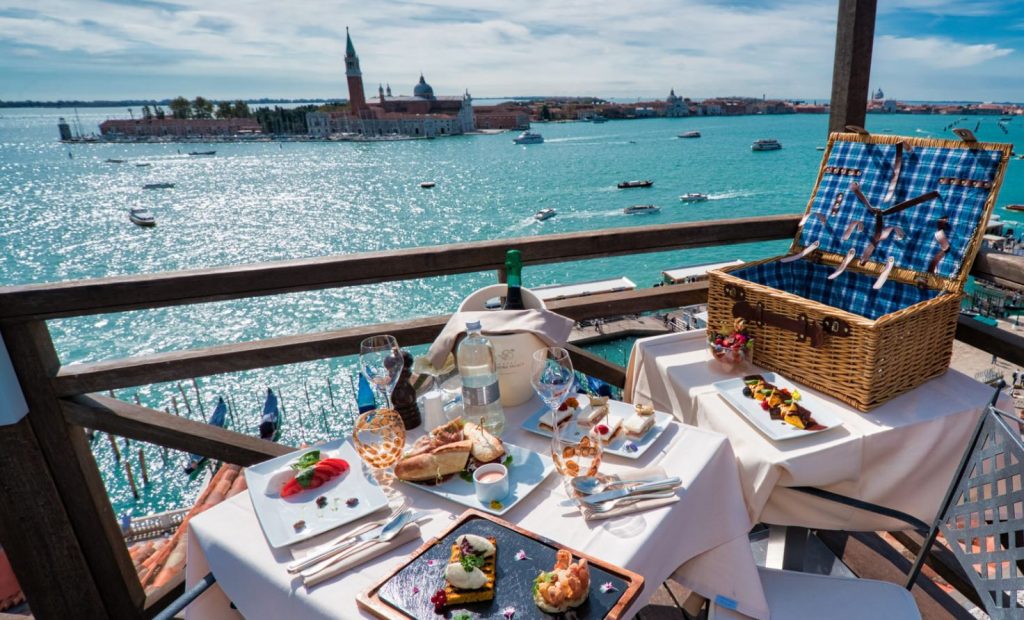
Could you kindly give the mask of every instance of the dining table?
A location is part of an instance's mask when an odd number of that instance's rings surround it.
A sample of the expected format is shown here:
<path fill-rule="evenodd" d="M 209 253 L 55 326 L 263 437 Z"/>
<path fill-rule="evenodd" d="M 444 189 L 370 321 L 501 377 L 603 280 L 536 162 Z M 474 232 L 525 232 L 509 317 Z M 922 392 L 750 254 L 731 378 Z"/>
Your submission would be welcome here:
<path fill-rule="evenodd" d="M 744 496 L 751 522 L 776 525 L 851 531 L 892 531 L 912 528 L 907 522 L 799 491 L 795 487 L 809 487 L 902 512 L 927 524 L 933 522 L 978 421 L 996 390 L 953 369 L 865 413 L 797 382 L 792 384 L 834 415 L 840 422 L 823 431 L 781 440 L 768 438 L 723 397 L 723 381 L 768 372 L 749 363 L 743 368 L 727 371 L 711 360 L 705 329 L 639 339 L 634 344 L 628 364 L 624 400 L 651 403 L 657 408 L 671 412 L 683 423 L 728 436 L 736 457 Z M 1000 395 L 998 406 L 1011 411 L 1013 403 L 1005 393 Z"/>
<path fill-rule="evenodd" d="M 568 494 L 557 470 L 501 517 L 519 527 L 644 576 L 645 586 L 622 617 L 633 617 L 670 576 L 702 596 L 756 619 L 770 617 L 747 536 L 752 526 L 733 449 L 725 434 L 673 420 L 650 448 L 635 460 L 605 453 L 600 473 L 625 476 L 640 469 L 657 468 L 682 480 L 677 501 L 605 520 L 586 520 Z M 187 618 L 373 618 L 356 604 L 356 598 L 403 563 L 423 543 L 441 534 L 467 507 L 398 480 L 391 488 L 426 518 L 419 522 L 421 538 L 399 546 L 310 589 L 285 568 L 295 557 L 289 547 L 272 548 L 263 533 L 249 494 L 262 491 L 253 487 L 192 518 L 188 524 L 186 587 L 196 584 L 210 571 L 217 582 L 187 608 Z M 545 406 L 536 398 L 523 405 L 507 408 L 503 441 L 543 454 L 550 452 L 551 440 L 520 428 L 522 423 Z M 435 587 L 426 585 L 424 597 Z"/>

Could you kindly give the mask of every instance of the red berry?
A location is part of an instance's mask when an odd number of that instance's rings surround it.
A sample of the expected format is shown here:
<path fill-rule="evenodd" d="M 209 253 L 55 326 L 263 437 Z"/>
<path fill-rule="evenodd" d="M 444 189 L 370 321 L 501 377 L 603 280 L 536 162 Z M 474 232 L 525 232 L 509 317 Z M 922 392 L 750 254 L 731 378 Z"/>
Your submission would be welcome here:
<path fill-rule="evenodd" d="M 767 400 L 762 400 L 761 403 L 761 408 L 767 412 L 770 408 L 768 403 Z"/>

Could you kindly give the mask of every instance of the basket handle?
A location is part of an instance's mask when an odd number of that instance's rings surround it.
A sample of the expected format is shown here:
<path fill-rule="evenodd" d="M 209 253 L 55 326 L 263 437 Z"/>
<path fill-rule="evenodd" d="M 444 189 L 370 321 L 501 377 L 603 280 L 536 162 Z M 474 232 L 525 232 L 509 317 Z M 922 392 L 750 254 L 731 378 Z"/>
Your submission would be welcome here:
<path fill-rule="evenodd" d="M 744 301 L 739 301 L 733 305 L 732 313 L 734 317 L 742 318 L 760 325 L 767 325 L 795 333 L 798 342 L 809 341 L 811 348 L 820 348 L 824 343 L 825 334 L 844 337 L 850 335 L 850 327 L 845 321 L 832 317 L 827 317 L 818 323 L 803 313 L 794 318 L 766 310 L 762 302 L 754 305 Z"/>

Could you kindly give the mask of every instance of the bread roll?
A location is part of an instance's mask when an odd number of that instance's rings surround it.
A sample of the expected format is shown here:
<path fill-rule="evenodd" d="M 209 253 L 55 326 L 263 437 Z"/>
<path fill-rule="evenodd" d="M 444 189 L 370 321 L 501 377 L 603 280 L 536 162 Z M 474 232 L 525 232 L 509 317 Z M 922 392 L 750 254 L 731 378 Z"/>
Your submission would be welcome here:
<path fill-rule="evenodd" d="M 402 459 L 395 465 L 394 472 L 397 478 L 408 481 L 435 481 L 445 476 L 463 471 L 466 467 L 471 450 L 472 442 L 467 440 L 442 445 L 427 453 L 419 454 Z"/>
<path fill-rule="evenodd" d="M 472 442 L 471 453 L 478 463 L 488 463 L 499 460 L 505 454 L 505 450 L 501 441 L 482 427 L 472 422 L 466 422 L 463 428 L 464 437 Z"/>

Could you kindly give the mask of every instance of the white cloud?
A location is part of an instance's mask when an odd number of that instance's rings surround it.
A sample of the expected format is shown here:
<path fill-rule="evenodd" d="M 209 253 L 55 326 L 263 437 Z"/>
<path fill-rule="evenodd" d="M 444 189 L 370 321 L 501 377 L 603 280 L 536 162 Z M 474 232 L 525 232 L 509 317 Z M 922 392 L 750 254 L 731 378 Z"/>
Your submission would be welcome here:
<path fill-rule="evenodd" d="M 946 69 L 960 69 L 977 65 L 1012 54 L 1014 50 L 1000 47 L 995 43 L 975 44 L 965 44 L 941 37 L 898 37 L 887 35 L 877 37 L 872 57 L 886 63 L 906 61 L 937 70 Z"/>

